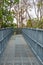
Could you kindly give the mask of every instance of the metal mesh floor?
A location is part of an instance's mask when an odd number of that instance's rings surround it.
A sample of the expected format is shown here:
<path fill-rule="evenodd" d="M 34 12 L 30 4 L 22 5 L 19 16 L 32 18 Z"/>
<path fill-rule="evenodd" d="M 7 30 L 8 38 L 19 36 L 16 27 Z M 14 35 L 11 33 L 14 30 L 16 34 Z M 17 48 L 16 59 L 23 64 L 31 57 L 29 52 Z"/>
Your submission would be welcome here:
<path fill-rule="evenodd" d="M 0 65 L 40 65 L 37 59 L 31 50 L 29 46 L 27 46 L 27 44 L 24 39 L 22 35 L 13 35 L 9 41 L 7 46 L 3 54 L 1 55 L 0 60 Z"/>

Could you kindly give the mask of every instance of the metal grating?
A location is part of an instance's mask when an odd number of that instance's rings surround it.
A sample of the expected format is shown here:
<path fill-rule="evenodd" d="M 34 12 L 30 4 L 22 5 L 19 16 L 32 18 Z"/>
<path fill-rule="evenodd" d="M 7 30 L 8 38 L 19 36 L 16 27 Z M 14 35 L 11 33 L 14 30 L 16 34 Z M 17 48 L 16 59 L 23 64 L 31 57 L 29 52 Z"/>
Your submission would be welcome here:
<path fill-rule="evenodd" d="M 0 63 L 0 65 L 39 65 L 39 64 L 35 56 L 32 52 L 29 46 L 27 46 L 27 44 L 21 34 L 20 36 L 18 35 L 14 37 L 14 35 L 11 40 L 10 38 L 10 41 L 7 47 L 2 56 Z M 15 41 L 14 39 L 15 37 Z"/>
<path fill-rule="evenodd" d="M 5 65 L 14 65 L 11 63 L 5 63 Z"/>
<path fill-rule="evenodd" d="M 14 65 L 22 65 L 22 63 L 16 63 L 18 62 L 14 63 Z"/>
<path fill-rule="evenodd" d="M 29 63 L 23 63 L 23 65 L 31 65 L 31 63 L 27 62 Z"/>

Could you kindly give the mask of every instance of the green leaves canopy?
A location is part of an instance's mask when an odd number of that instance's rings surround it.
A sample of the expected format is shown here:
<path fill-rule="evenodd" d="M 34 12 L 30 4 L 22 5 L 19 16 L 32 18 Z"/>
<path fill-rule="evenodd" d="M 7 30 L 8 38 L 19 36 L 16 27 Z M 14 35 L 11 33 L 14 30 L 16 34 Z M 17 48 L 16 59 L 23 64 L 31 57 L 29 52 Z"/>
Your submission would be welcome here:
<path fill-rule="evenodd" d="M 14 3 L 19 3 L 19 0 L 14 0 Z"/>
<path fill-rule="evenodd" d="M 27 21 L 27 27 L 31 28 L 32 27 L 32 23 L 30 19 Z"/>

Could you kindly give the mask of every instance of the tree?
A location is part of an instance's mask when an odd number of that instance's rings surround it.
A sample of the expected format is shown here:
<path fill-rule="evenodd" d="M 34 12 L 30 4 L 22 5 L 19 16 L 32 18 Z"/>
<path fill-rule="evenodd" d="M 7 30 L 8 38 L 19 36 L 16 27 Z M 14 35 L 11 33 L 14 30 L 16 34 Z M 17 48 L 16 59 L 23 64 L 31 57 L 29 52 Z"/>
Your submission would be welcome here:
<path fill-rule="evenodd" d="M 2 0 L 2 1 L 0 1 L 0 3 L 1 5 L 0 5 L 0 21 L 1 23 L 0 24 L 1 24 L 1 27 L 4 27 L 5 24 L 4 23 L 6 23 L 6 24 L 9 23 L 9 20 L 10 22 L 13 22 L 13 16 L 12 16 L 13 12 L 11 12 L 11 5 L 12 5 L 12 3 L 11 0 Z M 10 7 L 10 8 L 9 8 Z M 2 23 L 3 23 L 3 24 Z M 3 26 L 2 26 L 3 25 Z"/>
<path fill-rule="evenodd" d="M 39 20 L 41 20 L 41 19 L 43 15 L 42 16 L 43 12 L 42 14 L 43 6 L 43 0 L 38 0 L 37 6 L 38 10 L 36 11 L 38 11 L 40 16 Z"/>
<path fill-rule="evenodd" d="M 19 27 L 24 27 L 22 26 L 23 25 L 23 20 L 25 22 L 24 20 L 26 19 L 27 20 L 26 16 L 28 15 L 28 18 L 31 18 L 30 15 L 28 11 L 30 9 L 31 5 L 30 2 L 28 0 L 21 0 L 21 1 L 19 1 L 19 3 L 16 4 L 14 4 L 14 12 L 15 12 L 14 17 L 16 18 L 17 21 L 17 25 L 21 25 Z M 24 16 L 25 13 L 27 14 Z M 18 26 L 17 27 L 18 27 Z"/>
<path fill-rule="evenodd" d="M 43 15 L 43 0 L 35 0 L 37 1 L 33 0 L 33 4 L 36 16 L 37 16 L 38 20 L 42 20 L 41 19 Z"/>

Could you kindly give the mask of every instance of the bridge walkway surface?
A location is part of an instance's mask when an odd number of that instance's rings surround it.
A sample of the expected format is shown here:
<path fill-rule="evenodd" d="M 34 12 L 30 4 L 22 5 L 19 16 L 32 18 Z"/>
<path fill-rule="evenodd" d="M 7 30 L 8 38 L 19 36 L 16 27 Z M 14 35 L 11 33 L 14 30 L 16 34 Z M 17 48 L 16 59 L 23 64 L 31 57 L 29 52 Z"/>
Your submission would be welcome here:
<path fill-rule="evenodd" d="M 2 54 L 1 53 L 0 61 L 0 65 L 40 65 L 39 61 L 38 60 L 34 54 L 31 49 L 27 44 L 23 36 L 19 34 L 20 35 L 12 35 L 12 36 L 9 41 L 6 48 Z"/>

